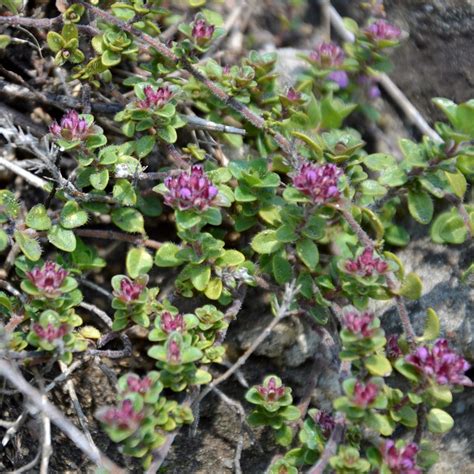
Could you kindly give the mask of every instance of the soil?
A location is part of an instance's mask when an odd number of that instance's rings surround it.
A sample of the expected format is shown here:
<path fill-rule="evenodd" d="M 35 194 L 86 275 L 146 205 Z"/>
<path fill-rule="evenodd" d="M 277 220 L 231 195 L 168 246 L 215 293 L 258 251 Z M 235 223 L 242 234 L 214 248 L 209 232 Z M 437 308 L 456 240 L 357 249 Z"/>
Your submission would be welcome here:
<path fill-rule="evenodd" d="M 384 3 L 388 20 L 395 23 L 408 33 L 409 37 L 392 54 L 394 69 L 390 76 L 413 103 L 431 123 L 445 118 L 431 102 L 432 97 L 446 97 L 458 103 L 466 101 L 473 97 L 474 83 L 474 3 L 470 0 L 386 0 Z M 342 14 L 360 19 L 364 16 L 358 6 L 360 2 L 356 1 L 339 0 L 333 2 Z"/>

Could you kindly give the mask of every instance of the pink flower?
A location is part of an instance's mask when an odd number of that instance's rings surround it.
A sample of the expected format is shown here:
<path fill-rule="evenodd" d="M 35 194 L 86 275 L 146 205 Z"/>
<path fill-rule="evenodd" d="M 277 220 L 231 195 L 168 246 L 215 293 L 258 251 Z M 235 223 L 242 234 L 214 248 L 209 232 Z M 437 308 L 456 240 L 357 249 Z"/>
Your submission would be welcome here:
<path fill-rule="evenodd" d="M 343 63 L 345 56 L 344 52 L 340 47 L 333 43 L 322 42 L 316 46 L 314 50 L 309 55 L 310 60 L 316 63 L 323 68 L 331 68 L 339 66 Z"/>
<path fill-rule="evenodd" d="M 296 188 L 304 194 L 312 199 L 315 204 L 323 204 L 332 199 L 337 199 L 340 194 L 338 187 L 338 180 L 343 171 L 333 164 L 326 164 L 319 166 L 310 163 L 306 163 L 301 166 L 297 175 L 293 179 L 293 183 Z"/>
<path fill-rule="evenodd" d="M 365 385 L 359 381 L 357 381 L 354 387 L 354 390 L 352 398 L 352 402 L 357 406 L 361 408 L 366 408 L 374 402 L 377 397 L 379 391 L 379 387 L 373 383 L 371 381 Z"/>
<path fill-rule="evenodd" d="M 165 203 L 170 206 L 176 209 L 183 210 L 193 209 L 202 211 L 211 206 L 214 199 L 218 195 L 218 190 L 204 173 L 202 167 L 198 165 L 194 165 L 189 172 L 182 172 L 176 177 L 170 176 L 166 178 L 164 183 L 168 190 L 165 196 Z"/>
<path fill-rule="evenodd" d="M 180 364 L 181 362 L 181 349 L 180 345 L 178 341 L 174 339 L 171 339 L 168 344 L 167 351 L 167 361 L 168 363 L 173 365 Z"/>
<path fill-rule="evenodd" d="M 345 314 L 343 318 L 343 323 L 346 329 L 356 335 L 360 335 L 365 338 L 371 337 L 374 331 L 374 330 L 369 327 L 372 323 L 374 318 L 373 314 L 368 312 L 360 313 L 354 312 L 350 312 Z"/>
<path fill-rule="evenodd" d="M 51 343 L 52 342 L 58 339 L 62 339 L 68 332 L 69 328 L 67 324 L 62 324 L 59 328 L 54 327 L 51 323 L 48 323 L 47 327 L 45 328 L 39 324 L 33 324 L 33 330 L 39 338 L 47 341 Z"/>
<path fill-rule="evenodd" d="M 211 39 L 215 30 L 215 26 L 209 24 L 203 19 L 199 19 L 194 22 L 192 32 L 192 36 L 200 43 L 205 42 L 210 39 Z"/>
<path fill-rule="evenodd" d="M 161 329 L 167 334 L 177 331 L 182 332 L 184 331 L 185 327 L 183 316 L 180 314 L 173 315 L 168 312 L 164 312 L 161 316 L 160 323 Z"/>
<path fill-rule="evenodd" d="M 115 293 L 115 296 L 122 301 L 126 303 L 129 303 L 138 299 L 140 296 L 144 288 L 144 285 L 140 283 L 132 281 L 128 277 L 124 277 L 120 283 L 120 291 Z"/>
<path fill-rule="evenodd" d="M 122 429 L 129 429 L 135 431 L 144 417 L 143 413 L 135 411 L 131 400 L 125 399 L 119 408 L 109 408 L 103 414 L 99 414 L 99 419 L 106 424 Z"/>
<path fill-rule="evenodd" d="M 36 267 L 31 271 L 26 273 L 27 278 L 35 285 L 37 289 L 42 291 L 45 296 L 50 297 L 55 297 L 61 294 L 60 288 L 68 274 L 68 271 L 51 261 L 46 261 L 42 268 Z"/>
<path fill-rule="evenodd" d="M 327 438 L 329 437 L 335 426 L 335 421 L 333 416 L 329 413 L 323 410 L 319 410 L 314 417 L 314 421 L 318 424 L 324 437 Z"/>
<path fill-rule="evenodd" d="M 91 128 L 85 119 L 80 117 L 78 113 L 74 110 L 69 110 L 61 119 L 59 125 L 55 120 L 51 125 L 49 130 L 51 134 L 58 138 L 62 138 L 66 140 L 84 140 L 90 133 Z"/>
<path fill-rule="evenodd" d="M 381 92 L 374 78 L 366 75 L 361 75 L 358 79 L 358 83 L 361 87 L 364 93 L 368 99 L 373 100 L 378 98 L 381 96 Z"/>
<path fill-rule="evenodd" d="M 416 456 L 419 450 L 418 446 L 414 443 L 410 443 L 403 448 L 397 449 L 394 442 L 391 440 L 387 440 L 384 444 L 382 454 L 385 463 L 393 474 L 421 474 L 422 470 L 416 466 Z"/>
<path fill-rule="evenodd" d="M 410 354 L 405 358 L 407 362 L 415 366 L 420 372 L 440 385 L 461 385 L 472 386 L 472 381 L 464 374 L 471 367 L 465 359 L 449 348 L 447 339 L 438 339 L 435 343 L 432 348 L 425 346 L 417 348 L 414 353 Z"/>
<path fill-rule="evenodd" d="M 367 37 L 372 40 L 377 42 L 386 40 L 390 41 L 397 40 L 401 35 L 401 30 L 397 26 L 393 25 L 382 19 L 378 19 L 367 27 L 365 28 L 364 32 Z"/>
<path fill-rule="evenodd" d="M 127 380 L 128 389 L 132 392 L 142 393 L 142 394 L 146 393 L 151 386 L 152 382 L 150 378 L 146 376 L 141 379 L 136 376 L 130 375 Z"/>
<path fill-rule="evenodd" d="M 266 401 L 271 402 L 277 401 L 285 395 L 285 387 L 282 385 L 277 385 L 277 381 L 275 377 L 270 377 L 265 385 L 261 385 L 256 387 L 259 393 Z"/>
<path fill-rule="evenodd" d="M 290 87 L 287 92 L 286 96 L 289 101 L 296 102 L 300 100 L 301 100 L 301 93 L 300 93 L 294 89 L 295 88 Z"/>
<path fill-rule="evenodd" d="M 137 102 L 137 106 L 142 109 L 160 108 L 166 104 L 171 98 L 173 94 L 171 90 L 168 86 L 160 87 L 155 91 L 152 86 L 146 86 L 143 90 L 146 98 Z"/>
<path fill-rule="evenodd" d="M 344 266 L 347 272 L 356 274 L 363 277 L 370 277 L 375 273 L 382 274 L 388 272 L 388 264 L 382 260 L 373 256 L 374 252 L 372 248 L 366 247 L 360 256 L 355 259 L 346 261 Z"/>

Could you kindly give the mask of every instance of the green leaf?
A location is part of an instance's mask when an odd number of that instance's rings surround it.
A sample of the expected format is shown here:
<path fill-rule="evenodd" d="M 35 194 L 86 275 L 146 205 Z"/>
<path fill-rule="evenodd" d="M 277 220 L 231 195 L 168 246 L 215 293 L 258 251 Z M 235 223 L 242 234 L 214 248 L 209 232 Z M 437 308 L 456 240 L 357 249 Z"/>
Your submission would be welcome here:
<path fill-rule="evenodd" d="M 177 139 L 177 134 L 175 129 L 171 126 L 166 126 L 163 128 L 159 128 L 157 131 L 158 136 L 167 143 L 175 143 Z"/>
<path fill-rule="evenodd" d="M 422 336 L 417 340 L 422 341 L 432 341 L 438 338 L 440 333 L 440 322 L 438 317 L 436 313 L 432 308 L 427 308 L 427 314 L 424 331 Z"/>
<path fill-rule="evenodd" d="M 462 173 L 458 171 L 457 173 L 453 173 L 445 172 L 445 174 L 454 193 L 462 200 L 467 190 L 467 183 L 466 179 Z"/>
<path fill-rule="evenodd" d="M 62 49 L 65 45 L 65 41 L 62 37 L 61 35 L 56 32 L 50 31 L 47 35 L 47 42 L 49 47 L 52 51 L 56 53 Z"/>
<path fill-rule="evenodd" d="M 264 230 L 256 235 L 251 242 L 251 246 L 254 251 L 261 254 L 270 254 L 276 251 L 281 248 L 282 244 L 277 238 L 275 230 Z"/>
<path fill-rule="evenodd" d="M 87 212 L 81 209 L 78 203 L 74 201 L 68 201 L 64 206 L 61 212 L 60 217 L 60 223 L 64 228 L 69 229 L 79 227 L 87 223 L 88 217 Z"/>
<path fill-rule="evenodd" d="M 2 229 L 0 229 L 0 252 L 2 252 L 8 247 L 9 243 L 9 238 L 7 233 Z"/>
<path fill-rule="evenodd" d="M 297 241 L 296 246 L 296 251 L 298 256 L 303 263 L 311 270 L 315 270 L 316 267 L 319 261 L 319 253 L 317 245 L 311 240 L 306 238 Z"/>
<path fill-rule="evenodd" d="M 220 278 L 215 277 L 210 280 L 204 292 L 207 298 L 211 299 L 212 300 L 218 300 L 220 297 L 222 292 L 223 286 L 222 282 Z"/>
<path fill-rule="evenodd" d="M 272 261 L 272 268 L 274 277 L 278 284 L 284 284 L 288 282 L 292 279 L 293 275 L 292 267 L 286 258 L 284 258 L 278 253 L 273 256 Z"/>
<path fill-rule="evenodd" d="M 14 238 L 16 242 L 25 256 L 30 260 L 35 261 L 39 260 L 41 256 L 42 251 L 39 243 L 26 232 L 14 231 Z"/>
<path fill-rule="evenodd" d="M 130 277 L 134 279 L 140 275 L 147 274 L 153 266 L 153 259 L 149 252 L 147 251 L 145 247 L 139 247 L 137 248 L 133 248 L 128 251 L 126 259 L 126 265 L 127 271 Z"/>
<path fill-rule="evenodd" d="M 91 186 L 98 190 L 104 190 L 106 187 L 108 183 L 109 179 L 109 173 L 108 169 L 102 169 L 102 170 L 95 172 L 90 175 L 89 179 Z"/>
<path fill-rule="evenodd" d="M 148 155 L 152 151 L 154 147 L 156 142 L 156 138 L 154 136 L 148 135 L 143 137 L 142 137 L 135 142 L 135 148 L 136 154 L 138 158 L 142 158 Z"/>
<path fill-rule="evenodd" d="M 73 252 L 76 247 L 76 238 L 72 230 L 65 229 L 60 225 L 53 225 L 48 234 L 48 239 L 51 244 L 63 251 L 68 252 Z"/>
<path fill-rule="evenodd" d="M 113 223 L 122 230 L 126 232 L 133 233 L 144 233 L 144 219 L 141 213 L 135 209 L 127 207 L 123 208 L 115 209 L 111 214 L 111 218 Z"/>
<path fill-rule="evenodd" d="M 416 300 L 420 298 L 422 291 L 422 283 L 420 279 L 417 274 L 412 272 L 406 275 L 403 281 L 401 286 L 397 293 L 398 294 L 406 297 L 413 300 Z"/>
<path fill-rule="evenodd" d="M 137 201 L 137 197 L 133 185 L 126 179 L 117 179 L 117 180 L 113 188 L 113 197 L 119 201 L 120 201 L 122 205 L 127 206 L 131 206 L 135 205 Z"/>
<path fill-rule="evenodd" d="M 366 368 L 372 375 L 379 376 L 386 376 L 390 375 L 392 371 L 392 367 L 389 360 L 384 356 L 380 354 L 374 354 L 367 358 L 364 363 Z"/>
<path fill-rule="evenodd" d="M 36 230 L 40 231 L 44 230 L 48 230 L 51 226 L 51 220 L 47 214 L 47 211 L 43 204 L 38 204 L 30 209 L 26 216 L 25 222 L 27 226 Z"/>
<path fill-rule="evenodd" d="M 406 246 L 410 240 L 410 234 L 406 230 L 406 229 L 401 226 L 397 225 L 390 225 L 386 230 L 384 235 L 387 242 L 392 245 L 402 247 Z"/>
<path fill-rule="evenodd" d="M 446 412 L 440 409 L 436 408 L 432 408 L 428 414 L 427 418 L 428 426 L 429 431 L 440 434 L 445 433 L 450 430 L 454 426 L 454 421 L 452 417 Z"/>
<path fill-rule="evenodd" d="M 11 41 L 11 37 L 8 35 L 4 34 L 0 34 L 0 50 L 3 49 L 4 49 L 9 45 Z"/>
<path fill-rule="evenodd" d="M 198 291 L 204 291 L 209 283 L 211 275 L 211 271 L 210 266 L 204 265 L 195 266 L 191 267 L 190 272 L 190 278 L 193 285 Z"/>
<path fill-rule="evenodd" d="M 389 168 L 395 167 L 397 163 L 395 158 L 390 155 L 382 153 L 376 153 L 367 156 L 364 158 L 364 162 L 367 167 L 372 170 L 377 171 L 383 171 Z"/>
<path fill-rule="evenodd" d="M 419 191 L 409 190 L 408 195 L 408 208 L 411 215 L 416 221 L 422 224 L 428 224 L 432 221 L 434 207 L 432 199 L 428 193 L 424 191 Z"/>
<path fill-rule="evenodd" d="M 116 65 L 120 63 L 121 59 L 121 54 L 117 52 L 114 52 L 110 50 L 106 49 L 102 55 L 101 57 L 101 61 L 103 65 L 107 67 L 111 67 Z"/>
<path fill-rule="evenodd" d="M 439 228 L 439 235 L 442 240 L 448 243 L 455 244 L 461 244 L 466 240 L 468 233 L 465 223 L 461 216 L 454 210 L 447 218 L 440 223 Z"/>
<path fill-rule="evenodd" d="M 175 255 L 180 251 L 180 247 L 175 244 L 171 243 L 164 243 L 157 251 L 155 257 L 155 264 L 159 267 L 172 267 L 180 265 L 183 261 Z"/>

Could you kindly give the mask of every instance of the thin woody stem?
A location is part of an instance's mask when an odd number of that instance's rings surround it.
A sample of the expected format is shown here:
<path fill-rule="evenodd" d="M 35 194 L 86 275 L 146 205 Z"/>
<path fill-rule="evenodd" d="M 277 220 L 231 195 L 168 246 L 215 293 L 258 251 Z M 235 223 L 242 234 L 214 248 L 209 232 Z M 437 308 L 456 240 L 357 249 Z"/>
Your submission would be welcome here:
<path fill-rule="evenodd" d="M 154 240 L 149 239 L 145 239 L 132 235 L 115 231 L 108 230 L 94 229 L 76 229 L 75 233 L 80 236 L 108 240 L 117 240 L 129 243 L 136 245 L 141 245 L 150 248 L 155 249 L 159 249 L 163 244 L 159 242 Z"/>
<path fill-rule="evenodd" d="M 294 155 L 294 151 L 290 142 L 282 135 L 269 127 L 261 116 L 253 112 L 246 106 L 229 95 L 216 84 L 206 77 L 185 58 L 180 58 L 170 49 L 160 41 L 141 31 L 129 24 L 122 21 L 110 14 L 88 3 L 80 1 L 79 3 L 88 9 L 97 16 L 136 36 L 141 41 L 153 47 L 158 53 L 171 62 L 187 71 L 197 80 L 207 87 L 212 94 L 239 114 L 248 122 L 257 128 L 264 131 L 272 136 L 284 154 L 290 158 Z"/>
<path fill-rule="evenodd" d="M 335 206 L 341 213 L 343 217 L 356 235 L 358 239 L 364 246 L 373 249 L 375 252 L 377 245 L 355 219 L 349 207 L 350 203 L 342 202 Z M 404 301 L 402 297 L 396 294 L 394 298 L 396 304 L 402 326 L 408 342 L 412 349 L 415 347 L 416 335 L 410 321 L 409 315 Z M 398 286 L 394 274 L 390 272 L 385 275 L 386 282 L 389 289 L 392 293 L 396 293 L 397 287 Z"/>

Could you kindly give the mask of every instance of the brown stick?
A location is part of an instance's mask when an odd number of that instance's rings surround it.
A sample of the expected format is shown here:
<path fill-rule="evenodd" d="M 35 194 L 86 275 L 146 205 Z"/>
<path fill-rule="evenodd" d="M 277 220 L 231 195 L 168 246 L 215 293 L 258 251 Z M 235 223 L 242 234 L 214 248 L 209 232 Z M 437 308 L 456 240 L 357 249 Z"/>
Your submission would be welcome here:
<path fill-rule="evenodd" d="M 284 154 L 289 157 L 293 157 L 295 153 L 291 144 L 284 136 L 269 127 L 263 118 L 229 95 L 217 85 L 206 77 L 185 58 L 178 58 L 173 51 L 166 46 L 157 39 L 118 19 L 107 12 L 80 0 L 79 3 L 88 9 L 97 16 L 136 36 L 141 41 L 153 47 L 158 53 L 171 62 L 189 72 L 193 77 L 206 86 L 212 94 L 239 114 L 248 122 L 257 128 L 264 131 L 272 136 Z"/>
<path fill-rule="evenodd" d="M 70 438 L 73 442 L 88 458 L 99 466 L 103 466 L 113 474 L 125 474 L 125 471 L 118 466 L 100 451 L 92 449 L 90 444 L 84 434 L 79 430 L 53 405 L 36 389 L 29 384 L 18 370 L 5 360 L 0 360 L 0 375 L 8 380 L 10 384 L 15 387 L 26 396 L 35 407 L 43 413 L 60 429 Z"/>
<path fill-rule="evenodd" d="M 130 243 L 136 245 L 142 245 L 149 248 L 155 249 L 159 249 L 163 244 L 154 240 L 148 239 L 144 239 L 140 237 L 133 235 L 115 231 L 98 229 L 75 229 L 75 233 L 80 236 L 108 240 L 117 240 Z"/>

